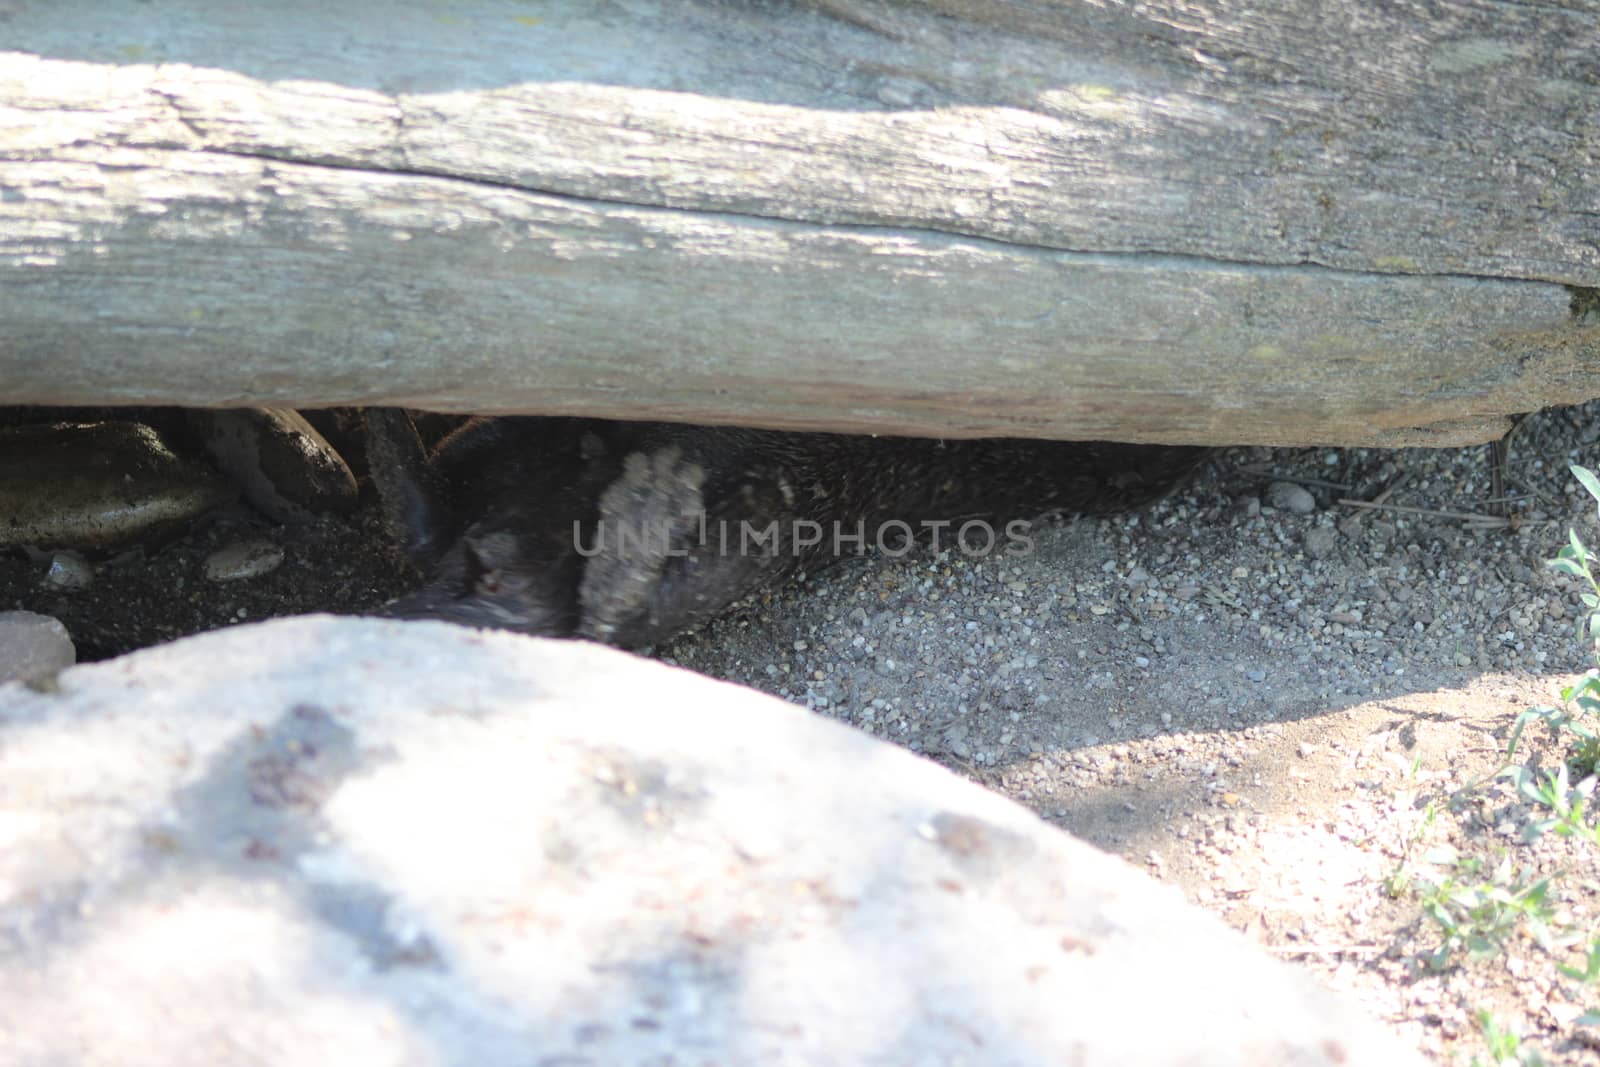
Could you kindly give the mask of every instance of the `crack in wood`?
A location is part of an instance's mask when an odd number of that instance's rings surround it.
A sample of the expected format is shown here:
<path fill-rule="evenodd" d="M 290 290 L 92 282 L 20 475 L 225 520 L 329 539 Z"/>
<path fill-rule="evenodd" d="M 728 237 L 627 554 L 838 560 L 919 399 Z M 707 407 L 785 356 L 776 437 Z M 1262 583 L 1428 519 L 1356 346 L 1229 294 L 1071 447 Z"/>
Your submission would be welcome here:
<path fill-rule="evenodd" d="M 309 160 L 282 153 L 201 147 L 187 151 L 234 158 L 262 160 L 284 165 L 447 181 L 474 187 L 550 198 L 578 204 L 607 205 L 647 212 L 752 221 L 784 228 L 928 237 L 979 244 L 1018 252 L 1105 259 L 1126 262 L 1171 263 L 1175 269 L 1187 270 L 1199 266 L 1247 271 L 1296 272 L 1326 276 L 1486 282 L 1546 287 L 1579 288 L 1539 278 L 1452 272 L 1419 272 L 1342 267 L 1313 261 L 1273 262 L 1242 260 L 1184 252 L 1102 250 L 1033 243 L 934 227 L 800 219 L 722 208 L 692 208 L 613 197 L 585 196 L 560 190 L 421 167 L 378 167 L 324 160 Z M 403 144 L 398 151 L 405 157 Z"/>

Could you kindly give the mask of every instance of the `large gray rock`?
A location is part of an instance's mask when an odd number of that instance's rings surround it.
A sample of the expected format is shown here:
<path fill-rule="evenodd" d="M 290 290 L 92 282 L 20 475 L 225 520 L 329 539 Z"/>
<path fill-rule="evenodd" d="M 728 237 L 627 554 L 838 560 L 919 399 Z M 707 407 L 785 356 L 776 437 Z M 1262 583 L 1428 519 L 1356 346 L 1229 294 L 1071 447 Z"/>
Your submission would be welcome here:
<path fill-rule="evenodd" d="M 771 698 L 597 647 L 474 632 L 443 625 L 309 617 L 227 630 L 61 674 L 57 693 L 0 687 L 0 1062 L 140 1065 L 511 1064 L 1401 1064 L 1421 1062 L 1320 988 L 1122 863 L 1047 827 L 1022 809 L 910 754 Z"/>
<path fill-rule="evenodd" d="M 133 421 L 44 424 L 0 428 L 0 546 L 31 545 L 46 548 L 69 546 L 92 549 L 111 549 L 142 540 L 154 540 L 237 495 L 231 486 L 209 466 L 178 456 L 153 428 Z"/>

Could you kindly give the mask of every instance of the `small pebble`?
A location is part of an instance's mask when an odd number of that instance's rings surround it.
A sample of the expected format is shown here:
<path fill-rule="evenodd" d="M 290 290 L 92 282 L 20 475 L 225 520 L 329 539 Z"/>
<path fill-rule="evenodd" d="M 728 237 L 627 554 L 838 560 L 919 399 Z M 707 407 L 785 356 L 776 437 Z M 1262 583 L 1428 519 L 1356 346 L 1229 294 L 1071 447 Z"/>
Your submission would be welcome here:
<path fill-rule="evenodd" d="M 32 681 L 49 677 L 76 662 L 76 650 L 64 624 L 52 617 L 25 611 L 0 612 L 0 684 L 10 681 Z"/>
<path fill-rule="evenodd" d="M 1268 486 L 1265 501 L 1273 507 L 1298 515 L 1308 515 L 1316 510 L 1315 498 L 1305 488 L 1293 483 L 1279 481 Z"/>
<path fill-rule="evenodd" d="M 77 554 L 69 551 L 64 551 L 53 554 L 44 578 L 45 584 L 61 590 L 73 591 L 86 589 L 92 584 L 94 573 L 94 566 Z"/>
<path fill-rule="evenodd" d="M 1305 554 L 1314 559 L 1324 559 L 1333 553 L 1337 544 L 1337 536 L 1334 530 L 1327 527 L 1317 526 L 1307 531 L 1304 540 Z"/>
<path fill-rule="evenodd" d="M 267 541 L 248 541 L 233 543 L 217 550 L 207 557 L 204 565 L 207 578 L 214 581 L 227 581 L 248 579 L 262 576 L 276 569 L 282 562 L 284 555 L 281 546 Z"/>

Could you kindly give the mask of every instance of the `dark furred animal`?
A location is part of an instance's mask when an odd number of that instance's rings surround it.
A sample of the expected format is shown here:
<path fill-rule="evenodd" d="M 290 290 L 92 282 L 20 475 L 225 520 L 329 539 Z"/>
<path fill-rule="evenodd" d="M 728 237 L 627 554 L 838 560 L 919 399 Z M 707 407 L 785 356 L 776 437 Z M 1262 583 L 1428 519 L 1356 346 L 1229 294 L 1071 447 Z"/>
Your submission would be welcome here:
<path fill-rule="evenodd" d="M 939 534 L 950 545 L 962 523 L 981 520 L 1004 539 L 1003 523 L 1051 512 L 1106 513 L 1142 506 L 1162 495 L 1192 471 L 1208 450 L 1192 447 L 1003 439 L 945 441 L 566 418 L 507 417 L 474 419 L 427 452 L 405 412 L 389 409 L 368 412 L 369 460 L 391 524 L 408 554 L 429 576 L 424 588 L 387 609 L 402 617 L 429 617 L 550 636 L 578 636 L 629 648 L 654 644 L 697 626 L 741 598 L 812 563 L 908 532 Z"/>

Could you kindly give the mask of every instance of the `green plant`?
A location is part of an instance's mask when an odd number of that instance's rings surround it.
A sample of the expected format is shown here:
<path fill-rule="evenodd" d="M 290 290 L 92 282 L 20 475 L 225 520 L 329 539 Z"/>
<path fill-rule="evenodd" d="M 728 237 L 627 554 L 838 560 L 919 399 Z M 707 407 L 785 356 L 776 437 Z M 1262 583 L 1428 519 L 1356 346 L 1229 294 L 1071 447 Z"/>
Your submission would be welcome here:
<path fill-rule="evenodd" d="M 1586 984 L 1600 983 L 1600 937 L 1593 939 L 1587 949 L 1586 966 L 1581 969 L 1563 965 L 1557 968 L 1563 975 Z"/>
<path fill-rule="evenodd" d="M 1484 879 L 1484 862 L 1476 857 L 1459 857 L 1449 848 L 1436 851 L 1431 861 L 1451 871 L 1437 881 L 1420 879 L 1422 909 L 1444 932 L 1442 943 L 1425 958 L 1431 968 L 1439 971 L 1450 965 L 1451 957 L 1462 952 L 1475 961 L 1498 954 L 1517 929 L 1524 929 L 1538 945 L 1550 951 L 1558 941 L 1551 928 L 1556 918 L 1556 907 L 1550 896 L 1550 877 L 1529 880 L 1515 870 L 1508 855 Z"/>
<path fill-rule="evenodd" d="M 1424 911 L 1443 931 L 1441 944 L 1424 959 L 1434 969 L 1443 969 L 1460 953 L 1477 960 L 1497 954 L 1521 931 L 1551 954 L 1580 945 L 1581 963 L 1555 963 L 1559 974 L 1577 984 L 1569 995 L 1579 1004 L 1600 984 L 1600 935 L 1579 933 L 1560 919 L 1552 890 L 1553 875 L 1536 876 L 1529 868 L 1519 872 L 1507 855 L 1490 869 L 1486 861 L 1444 847 L 1424 858 L 1441 872 L 1437 879 L 1415 878 Z M 1600 821 L 1595 815 L 1597 783 L 1600 779 L 1600 669 L 1591 669 L 1581 680 L 1560 690 L 1561 705 L 1527 709 L 1515 720 L 1502 763 L 1492 777 L 1508 780 L 1517 796 L 1541 809 L 1521 830 L 1525 844 L 1551 833 L 1600 848 Z M 1569 530 L 1569 540 L 1549 565 L 1588 584 L 1580 595 L 1584 608 L 1577 625 L 1578 637 L 1600 651 L 1600 586 L 1594 560 L 1576 530 Z M 1543 1055 L 1483 1008 L 1476 1015 L 1489 1057 L 1473 1057 L 1474 1067 L 1543 1067 Z M 1543 723 L 1557 743 L 1565 746 L 1563 761 L 1552 771 L 1514 762 L 1523 732 L 1532 723 Z M 1574 465 L 1571 472 L 1600 508 L 1600 476 Z M 1407 889 L 1404 858 L 1384 886 L 1393 896 Z M 1574 1019 L 1575 1026 L 1600 1026 L 1600 1010 L 1591 1009 Z M 1485 784 L 1480 778 L 1454 793 L 1455 800 Z"/>
<path fill-rule="evenodd" d="M 1562 705 L 1531 708 L 1521 713 L 1514 724 L 1507 752 L 1507 761 L 1512 760 L 1523 729 L 1531 722 L 1543 722 L 1556 739 L 1568 734 L 1574 741 L 1567 763 L 1583 777 L 1600 772 L 1600 731 L 1595 724 L 1600 721 L 1600 676 L 1591 671 L 1581 682 L 1561 689 Z M 1591 613 L 1584 622 L 1593 624 L 1600 614 Z"/>
<path fill-rule="evenodd" d="M 1487 1009 L 1479 1009 L 1477 1015 L 1480 1031 L 1489 1050 L 1490 1059 L 1486 1061 L 1479 1057 L 1473 1059 L 1474 1067 L 1544 1067 L 1546 1061 L 1532 1046 L 1524 1047 L 1520 1036 L 1508 1027 L 1501 1025 Z"/>
<path fill-rule="evenodd" d="M 1383 881 L 1383 890 L 1390 899 L 1397 899 L 1407 894 L 1412 888 L 1411 862 L 1415 847 L 1431 834 L 1438 817 L 1439 809 L 1437 801 L 1430 800 L 1425 806 L 1421 817 L 1406 836 L 1401 848 L 1401 853 L 1389 874 Z M 1421 767 L 1421 755 L 1413 759 L 1407 776 L 1408 784 L 1415 784 Z"/>
<path fill-rule="evenodd" d="M 1522 829 L 1523 841 L 1531 843 L 1549 831 L 1563 837 L 1575 837 L 1600 847 L 1600 822 L 1592 825 L 1586 820 L 1586 808 L 1592 799 L 1597 780 L 1592 774 L 1574 786 L 1570 782 L 1568 765 L 1563 764 L 1555 771 L 1539 775 L 1529 766 L 1517 766 L 1505 769 L 1501 775 L 1512 780 L 1519 795 L 1550 810 L 1552 815 L 1531 821 Z"/>
<path fill-rule="evenodd" d="M 1591 670 L 1579 683 L 1561 689 L 1562 705 L 1528 709 L 1517 719 L 1508 745 L 1507 762 L 1512 759 L 1523 728 L 1531 722 L 1543 721 L 1555 736 L 1568 735 L 1575 740 L 1568 764 L 1581 779 L 1600 772 L 1600 671 Z M 1600 582 L 1596 579 L 1589 550 L 1575 530 L 1569 530 L 1569 541 L 1548 564 L 1555 570 L 1586 582 L 1589 588 L 1579 595 L 1586 610 L 1576 623 L 1579 640 L 1589 639 L 1591 646 L 1600 638 Z M 1572 474 L 1596 502 L 1600 511 L 1600 477 L 1585 467 L 1570 465 Z"/>
<path fill-rule="evenodd" d="M 1564 976 L 1579 983 L 1581 987 L 1600 986 L 1600 936 L 1590 938 L 1586 950 L 1584 967 L 1575 967 L 1568 965 L 1558 965 L 1558 971 Z M 1575 1020 L 1575 1025 L 1600 1026 L 1600 1009 L 1594 1009 L 1584 1013 Z"/>

